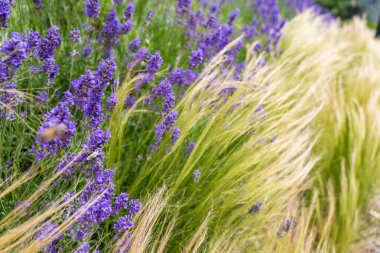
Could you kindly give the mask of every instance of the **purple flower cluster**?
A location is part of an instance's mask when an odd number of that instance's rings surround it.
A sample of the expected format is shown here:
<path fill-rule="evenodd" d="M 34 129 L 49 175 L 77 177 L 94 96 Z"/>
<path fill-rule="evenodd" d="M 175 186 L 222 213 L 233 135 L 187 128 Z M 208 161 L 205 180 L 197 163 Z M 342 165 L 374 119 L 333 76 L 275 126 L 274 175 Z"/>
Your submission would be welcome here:
<path fill-rule="evenodd" d="M 24 101 L 22 93 L 16 90 L 17 86 L 13 81 L 19 68 L 26 62 L 28 58 L 33 57 L 41 64 L 39 67 L 31 66 L 30 69 L 33 74 L 38 74 L 43 73 L 47 76 L 49 85 L 58 73 L 59 67 L 56 63 L 54 57 L 55 52 L 61 41 L 61 37 L 58 33 L 58 27 L 52 27 L 48 32 L 45 38 L 31 30 L 29 34 L 24 33 L 22 36 L 20 33 L 14 32 L 10 32 L 11 38 L 5 41 L 1 47 L 0 52 L 4 57 L 0 56 L 0 77 L 1 100 L 0 113 L 1 118 L 13 119 L 15 114 L 15 109 L 18 104 Z"/>
<path fill-rule="evenodd" d="M 113 215 L 117 215 L 122 210 L 129 210 L 129 214 L 118 219 L 114 226 L 115 232 L 122 232 L 133 227 L 132 216 L 141 211 L 142 205 L 137 199 L 131 200 L 128 204 L 129 194 L 123 193 L 115 197 L 113 180 L 114 172 L 111 170 L 104 170 L 104 172 L 96 172 L 92 181 L 79 197 L 78 201 L 79 207 L 82 207 L 91 201 L 96 200 L 91 206 L 87 208 L 83 216 L 80 217 L 77 224 L 77 231 L 76 238 L 81 239 L 85 234 L 90 232 L 95 226 L 111 217 Z"/>
<path fill-rule="evenodd" d="M 291 229 L 295 227 L 295 223 L 293 219 L 294 218 L 286 218 L 283 224 L 277 231 L 277 236 L 281 236 L 283 232 L 288 233 L 290 230 Z"/>
<path fill-rule="evenodd" d="M 22 95 L 17 91 L 17 85 L 12 82 L 8 83 L 4 84 L 2 88 L 1 87 L 2 91 L 0 91 L 0 119 L 6 119 L 11 120 L 15 119 L 15 112 L 16 106 L 24 101 L 24 99 Z"/>
<path fill-rule="evenodd" d="M 72 253 L 89 253 L 90 251 L 90 244 L 88 242 L 84 242 Z"/>
<path fill-rule="evenodd" d="M 12 71 L 14 73 L 16 72 L 18 68 L 22 65 L 23 61 L 27 58 L 27 45 L 22 39 L 22 35 L 16 32 L 11 32 L 11 39 L 7 41 L 5 41 L 2 47 L 0 52 L 6 55 L 7 57 L 5 61 L 4 62 Z"/>
<path fill-rule="evenodd" d="M 202 64 L 204 57 L 202 48 L 197 50 L 192 52 L 191 57 L 189 59 L 189 66 L 195 68 L 201 64 Z"/>
<path fill-rule="evenodd" d="M 133 62 L 136 63 L 140 62 L 148 58 L 147 66 L 146 66 L 144 71 L 143 72 L 139 74 L 140 79 L 138 81 L 136 85 L 136 90 L 139 91 L 141 87 L 146 85 L 153 81 L 155 77 L 155 75 L 163 64 L 163 60 L 161 56 L 159 51 L 156 51 L 155 54 L 150 55 L 149 51 L 144 48 L 140 48 L 136 53 L 134 56 Z"/>
<path fill-rule="evenodd" d="M 85 75 L 80 76 L 80 78 L 76 80 L 72 81 L 73 92 L 76 106 L 83 112 L 91 128 L 95 128 L 99 126 L 104 120 L 104 114 L 102 106 L 102 102 L 105 94 L 105 90 L 109 83 L 112 79 L 116 68 L 115 62 L 111 59 L 101 60 L 101 61 L 95 75 L 91 70 L 87 70 Z"/>
<path fill-rule="evenodd" d="M 281 16 L 280 9 L 278 5 L 276 0 L 259 0 L 255 3 L 255 7 L 257 11 L 261 21 L 260 23 L 257 22 L 253 22 L 252 29 L 256 30 L 262 36 L 266 37 L 266 47 L 265 49 L 267 53 L 273 52 L 278 53 L 277 47 L 280 39 L 282 35 L 282 28 L 284 27 L 286 20 Z"/>
<path fill-rule="evenodd" d="M 59 28 L 58 26 L 53 26 L 53 27 L 49 29 L 45 37 L 46 38 L 41 38 L 41 40 L 39 44 L 38 53 L 39 58 L 43 60 L 54 57 L 55 52 L 61 42 L 61 37 L 58 32 Z"/>
<path fill-rule="evenodd" d="M 0 0 L 0 27 L 3 28 L 7 28 L 8 26 L 7 21 L 10 17 L 12 11 L 11 10 L 11 1 L 9 0 Z"/>
<path fill-rule="evenodd" d="M 114 93 L 113 93 L 107 98 L 106 103 L 106 108 L 110 111 L 112 111 L 116 106 L 118 101 Z"/>
<path fill-rule="evenodd" d="M 37 133 L 36 143 L 42 148 L 39 150 L 34 149 L 37 159 L 41 159 L 47 156 L 51 156 L 55 155 L 64 148 L 71 145 L 71 141 L 74 136 L 76 132 L 76 124 L 73 120 L 73 117 L 70 111 L 70 107 L 73 105 L 73 101 L 69 98 L 72 101 L 65 101 L 67 97 L 64 96 L 61 101 L 61 103 L 44 116 L 44 121 Z M 57 126 L 63 126 L 62 130 L 55 130 Z"/>
<path fill-rule="evenodd" d="M 53 235 L 54 234 L 58 232 L 59 228 L 60 227 L 54 224 L 50 221 L 48 221 L 44 223 L 34 236 L 34 240 L 38 241 L 39 240 L 43 240 L 47 239 Z M 55 248 L 59 242 L 63 237 L 62 235 L 60 236 L 59 236 L 55 239 L 48 245 L 43 248 L 42 251 L 43 253 L 56 252 L 57 252 Z"/>
<path fill-rule="evenodd" d="M 255 203 L 248 211 L 248 213 L 252 214 L 253 213 L 258 213 L 260 211 L 263 204 L 264 203 L 260 201 L 260 202 Z"/>
<path fill-rule="evenodd" d="M 136 38 L 132 40 L 129 45 L 129 50 L 132 52 L 137 52 L 138 48 L 139 49 L 141 42 L 139 38 Z"/>
<path fill-rule="evenodd" d="M 108 50 L 112 49 L 115 45 L 119 43 L 119 37 L 122 35 L 128 34 L 133 28 L 134 25 L 133 22 L 127 20 L 123 23 L 121 23 L 118 17 L 115 9 L 111 9 L 109 13 L 106 18 L 106 23 L 103 29 L 103 30 L 102 34 L 98 37 L 98 41 L 103 45 L 106 50 Z"/>
<path fill-rule="evenodd" d="M 14 55 L 13 53 L 11 57 L 15 65 L 20 65 L 25 58 L 29 56 L 33 56 L 40 62 L 42 62 L 39 68 L 32 66 L 31 69 L 34 74 L 38 74 L 42 73 L 46 75 L 48 79 L 48 84 L 52 84 L 54 79 L 58 75 L 59 67 L 54 58 L 56 50 L 61 43 L 61 37 L 58 32 L 59 28 L 57 26 L 53 26 L 53 27 L 49 29 L 44 39 L 40 34 L 32 30 L 30 31 L 29 35 L 25 35 L 25 42 L 21 42 L 26 45 L 22 47 L 19 41 L 16 49 L 20 52 Z M 12 36 L 10 43 L 15 43 L 19 40 L 20 36 L 16 35 L 15 37 Z"/>
<path fill-rule="evenodd" d="M 121 217 L 120 217 L 114 225 L 114 230 L 118 232 L 122 232 L 130 229 L 133 228 L 134 224 L 132 221 L 132 216 L 129 214 Z"/>
<path fill-rule="evenodd" d="M 178 113 L 175 111 L 170 111 L 164 119 L 162 123 L 156 125 L 154 130 L 156 134 L 156 137 L 154 142 L 150 147 L 150 151 L 151 153 L 155 153 L 159 148 L 159 146 L 163 139 L 163 135 L 171 130 L 173 130 L 173 126 L 176 122 L 178 117 Z"/>
<path fill-rule="evenodd" d="M 193 179 L 195 183 L 199 183 L 201 174 L 201 171 L 199 170 L 195 170 L 193 173 Z"/>
<path fill-rule="evenodd" d="M 188 148 L 187 153 L 189 156 L 195 147 L 196 143 L 194 142 L 190 142 Z"/>
<path fill-rule="evenodd" d="M 79 210 L 84 207 L 84 214 L 80 216 L 76 224 L 70 229 L 70 233 L 74 240 L 82 239 L 100 224 L 110 218 L 118 215 L 122 210 L 126 210 L 128 214 L 118 219 L 114 226 L 115 232 L 120 233 L 133 227 L 133 223 L 132 219 L 135 214 L 141 211 L 142 205 L 139 200 L 135 199 L 129 200 L 129 195 L 125 193 L 115 196 L 114 170 L 105 169 L 103 164 L 105 156 L 103 150 L 110 137 L 110 132 L 99 129 L 95 129 L 91 134 L 87 141 L 83 145 L 83 153 L 77 157 L 77 160 L 73 160 L 74 155 L 70 154 L 67 158 L 64 163 L 59 166 L 58 170 L 71 162 L 73 166 L 80 167 L 83 171 L 87 171 L 87 174 L 89 183 L 80 195 L 76 200 L 76 209 Z M 68 170 L 72 173 L 73 169 Z"/>
<path fill-rule="evenodd" d="M 40 10 L 42 8 L 43 4 L 42 5 L 42 0 L 32 0 L 33 3 L 36 9 L 36 10 Z"/>
<path fill-rule="evenodd" d="M 86 5 L 86 15 L 90 18 L 94 18 L 94 19 L 99 17 L 100 9 L 100 5 L 99 0 L 86 0 L 85 7 Z"/>
<path fill-rule="evenodd" d="M 80 35 L 80 30 L 77 28 L 75 28 L 70 32 L 69 37 L 71 42 L 75 43 L 79 42 L 81 34 Z"/>
<path fill-rule="evenodd" d="M 134 13 L 135 9 L 135 4 L 132 2 L 131 2 L 127 4 L 126 7 L 124 14 L 124 17 L 125 21 L 129 21 Z"/>
<path fill-rule="evenodd" d="M 198 73 L 188 69 L 186 70 L 184 70 L 180 68 L 174 68 L 169 74 L 169 79 L 172 84 L 176 84 L 180 86 L 188 86 L 192 84 L 197 79 L 199 74 Z"/>
<path fill-rule="evenodd" d="M 174 127 L 173 130 L 170 140 L 170 144 L 173 145 L 175 144 L 179 137 L 180 133 L 180 128 L 178 127 Z"/>
<path fill-rule="evenodd" d="M 150 51 L 148 49 L 144 48 L 140 48 L 134 55 L 133 60 L 134 63 L 138 63 L 144 60 L 149 58 L 150 54 Z"/>

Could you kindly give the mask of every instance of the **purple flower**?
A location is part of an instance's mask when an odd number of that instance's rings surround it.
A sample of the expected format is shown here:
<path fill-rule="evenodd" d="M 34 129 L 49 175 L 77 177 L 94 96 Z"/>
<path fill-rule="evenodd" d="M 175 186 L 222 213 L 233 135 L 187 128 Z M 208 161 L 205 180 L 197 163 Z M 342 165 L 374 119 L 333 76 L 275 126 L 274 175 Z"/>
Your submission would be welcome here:
<path fill-rule="evenodd" d="M 148 22 L 151 22 L 153 19 L 154 15 L 154 11 L 152 10 L 148 10 L 147 14 L 147 18 L 146 18 Z"/>
<path fill-rule="evenodd" d="M 78 229 L 77 238 L 79 239 L 83 237 L 86 233 L 90 231 L 93 224 L 99 223 L 104 221 L 114 213 L 112 203 L 114 195 L 114 188 L 115 186 L 113 180 L 114 175 L 114 171 L 108 170 L 101 171 L 101 169 L 97 163 L 93 164 L 94 177 L 89 185 L 85 188 L 81 194 L 78 199 L 78 203 L 80 207 L 86 205 L 90 201 L 96 198 L 96 200 L 91 206 L 87 208 L 84 214 L 79 218 L 78 223 Z"/>
<path fill-rule="evenodd" d="M 96 80 L 94 75 L 92 71 L 88 70 L 87 70 L 85 75 L 80 76 L 80 78 L 72 81 L 71 85 L 73 88 L 73 93 L 75 97 L 75 102 L 78 108 L 84 111 L 88 102 L 89 90 L 96 86 Z"/>
<path fill-rule="evenodd" d="M 174 145 L 178 139 L 180 134 L 180 128 L 178 127 L 174 127 L 170 141 L 171 144 Z"/>
<path fill-rule="evenodd" d="M 197 51 L 193 51 L 190 58 L 189 59 L 189 66 L 195 68 L 199 65 L 202 64 L 204 57 L 202 49 L 198 49 Z"/>
<path fill-rule="evenodd" d="M 149 50 L 145 48 L 140 48 L 136 53 L 134 57 L 134 60 L 132 60 L 136 63 L 144 60 L 148 58 L 149 58 L 150 54 Z"/>
<path fill-rule="evenodd" d="M 263 204 L 263 202 L 258 202 L 252 206 L 248 211 L 248 213 L 258 213 L 260 210 Z"/>
<path fill-rule="evenodd" d="M 110 58 L 106 59 L 102 59 L 97 70 L 96 75 L 97 80 L 101 85 L 103 87 L 111 81 L 115 72 L 116 68 L 116 64 L 115 61 Z"/>
<path fill-rule="evenodd" d="M 114 45 L 118 43 L 119 38 L 121 31 L 121 24 L 119 19 L 117 16 L 115 9 L 111 9 L 109 13 L 106 18 L 106 23 L 103 29 L 103 33 L 102 34 L 99 38 L 103 45 L 108 49 L 112 48 Z"/>
<path fill-rule="evenodd" d="M 178 0 L 176 4 L 176 12 L 181 16 L 189 13 L 191 9 L 192 4 L 192 0 Z"/>
<path fill-rule="evenodd" d="M 50 222 L 52 221 L 48 221 L 44 223 L 34 236 L 34 239 L 35 241 L 47 239 L 57 233 L 58 233 L 60 227 L 54 224 Z M 63 235 L 59 235 L 57 239 L 53 240 L 50 244 L 44 247 L 42 251 L 45 252 L 57 252 L 56 246 L 61 239 L 63 239 Z"/>
<path fill-rule="evenodd" d="M 40 45 L 42 38 L 42 37 L 39 33 L 32 30 L 30 30 L 30 32 L 28 36 L 27 35 L 25 42 L 26 40 L 27 46 L 27 53 L 31 52 L 32 51 L 37 49 Z"/>
<path fill-rule="evenodd" d="M 1 49 L 1 53 L 2 53 L 8 56 L 8 57 L 4 62 L 10 67 L 16 70 L 21 66 L 23 61 L 26 59 L 27 55 L 26 46 L 28 45 L 24 42 L 23 42 L 20 34 L 16 32 L 11 32 L 11 39 L 7 41 L 5 41 Z"/>
<path fill-rule="evenodd" d="M 174 106 L 175 102 L 175 95 L 172 88 L 172 85 L 166 78 L 159 83 L 157 87 L 154 86 L 152 89 L 150 98 L 152 99 L 156 99 L 158 97 L 164 98 L 164 103 L 162 108 L 162 112 L 166 115 Z"/>
<path fill-rule="evenodd" d="M 117 5 L 121 5 L 123 2 L 123 0 L 113 0 L 113 3 Z"/>
<path fill-rule="evenodd" d="M 255 2 L 255 7 L 257 11 L 261 21 L 258 27 L 257 20 L 253 20 L 252 25 L 252 30 L 257 30 L 257 34 L 258 33 L 265 38 L 266 42 L 265 49 L 267 53 L 272 53 L 277 54 L 278 52 L 277 47 L 280 39 L 282 35 L 282 29 L 285 24 L 285 19 L 281 16 L 280 9 L 276 1 L 271 0 L 269 1 L 259 0 Z"/>
<path fill-rule="evenodd" d="M 60 68 L 56 63 L 54 59 L 55 58 L 47 58 L 49 59 L 45 59 L 41 67 L 41 71 L 47 76 L 49 80 L 49 84 L 51 83 L 50 81 L 55 78 L 56 74 L 57 75 Z"/>
<path fill-rule="evenodd" d="M 217 28 L 219 26 L 219 22 L 217 18 L 216 18 L 214 14 L 211 14 L 209 18 L 204 25 L 205 28 L 208 29 L 212 30 Z"/>
<path fill-rule="evenodd" d="M 188 155 L 192 152 L 194 148 L 196 143 L 194 142 L 190 142 L 188 148 L 187 153 Z"/>
<path fill-rule="evenodd" d="M 292 218 L 287 218 L 284 223 L 282 229 L 283 227 L 283 231 L 288 232 L 289 230 L 295 226 L 295 224 Z"/>
<path fill-rule="evenodd" d="M 68 107 L 68 108 L 72 107 L 75 103 L 75 98 L 69 90 L 68 90 L 64 92 L 63 95 L 59 104 L 63 107 Z"/>
<path fill-rule="evenodd" d="M 91 153 L 96 151 L 102 149 L 104 145 L 108 142 L 108 140 L 111 136 L 111 135 L 110 131 L 106 130 L 97 129 L 93 131 L 91 135 L 88 139 L 86 143 L 84 144 L 84 148 L 85 148 L 87 152 Z"/>
<path fill-rule="evenodd" d="M 2 88 L 3 90 L 4 91 L 0 93 L 0 100 L 1 104 L 5 104 L 7 106 L 0 106 L 0 118 L 6 118 L 11 120 L 15 118 L 15 114 L 14 110 L 18 104 L 22 103 L 23 101 L 23 97 L 17 93 L 17 85 L 12 82 L 8 83 L 4 84 Z"/>
<path fill-rule="evenodd" d="M 79 42 L 81 34 L 79 29 L 77 28 L 75 28 L 71 31 L 70 32 L 69 37 L 71 42 L 75 43 Z"/>
<path fill-rule="evenodd" d="M 134 106 L 136 101 L 136 96 L 129 97 L 131 96 L 129 95 L 127 95 L 124 102 L 124 108 L 128 108 L 128 107 L 130 108 Z"/>
<path fill-rule="evenodd" d="M 36 10 L 40 10 L 42 8 L 43 4 L 42 5 L 42 0 L 32 0 L 33 4 L 34 3 Z"/>
<path fill-rule="evenodd" d="M 159 51 L 156 51 L 155 54 L 150 56 L 146 70 L 148 73 L 155 74 L 162 65 L 163 64 L 163 60 L 161 56 Z"/>
<path fill-rule="evenodd" d="M 121 25 L 120 29 L 120 33 L 124 35 L 129 33 L 133 28 L 134 27 L 134 23 L 130 21 L 126 21 L 125 23 Z"/>
<path fill-rule="evenodd" d="M 259 52 L 262 48 L 262 43 L 259 42 L 255 44 L 254 49 L 255 52 Z"/>
<path fill-rule="evenodd" d="M 85 46 L 83 49 L 82 53 L 83 57 L 88 57 L 92 52 L 92 48 L 88 46 Z"/>
<path fill-rule="evenodd" d="M 113 93 L 107 98 L 106 105 L 107 109 L 110 111 L 112 111 L 116 106 L 118 101 L 114 93 Z"/>
<path fill-rule="evenodd" d="M 90 251 L 90 246 L 88 242 L 84 242 L 72 253 L 89 253 Z"/>
<path fill-rule="evenodd" d="M 93 33 L 91 32 L 95 31 L 95 27 L 89 24 L 85 23 L 84 22 L 83 27 L 85 31 L 85 32 L 89 33 Z"/>
<path fill-rule="evenodd" d="M 0 83 L 6 82 L 5 81 L 10 79 L 8 66 L 6 64 L 1 58 L 0 56 Z"/>
<path fill-rule="evenodd" d="M 36 98 L 39 102 L 40 105 L 44 105 L 48 98 L 48 92 L 46 91 L 42 92 L 38 92 L 36 96 Z"/>
<path fill-rule="evenodd" d="M 84 112 L 85 117 L 89 120 L 91 128 L 95 128 L 104 121 L 104 115 L 102 106 L 102 102 L 104 97 L 104 91 L 107 86 L 112 78 L 116 68 L 116 63 L 110 58 L 106 60 L 102 59 L 97 70 L 95 77 L 93 75 L 91 71 L 87 71 L 85 76 L 81 76 L 81 78 L 77 80 L 74 80 L 72 85 L 75 91 L 74 95 L 79 99 L 78 104 Z"/>
<path fill-rule="evenodd" d="M 128 214 L 129 215 L 127 215 L 120 217 L 114 225 L 114 230 L 118 232 L 123 232 L 130 229 L 134 227 L 134 223 L 132 221 L 132 216 Z"/>
<path fill-rule="evenodd" d="M 277 236 L 281 236 L 282 234 L 282 232 L 284 232 L 288 233 L 290 230 L 290 229 L 295 227 L 295 223 L 293 219 L 294 218 L 286 218 L 283 224 L 277 231 Z"/>
<path fill-rule="evenodd" d="M 140 212 L 142 208 L 142 203 L 137 199 L 132 199 L 129 203 L 130 212 L 132 215 L 136 214 Z"/>
<path fill-rule="evenodd" d="M 58 32 L 59 28 L 58 26 L 53 26 L 53 27 L 49 29 L 47 35 L 43 38 L 41 39 L 39 48 L 38 49 L 38 54 L 39 58 L 44 59 L 53 58 L 56 50 L 58 46 L 59 46 L 61 42 L 61 38 Z"/>
<path fill-rule="evenodd" d="M 174 124 L 177 120 L 178 116 L 178 112 L 174 111 L 170 111 L 172 112 L 169 112 L 162 123 L 156 125 L 154 130 L 156 134 L 156 137 L 154 142 L 150 147 L 150 151 L 151 153 L 155 153 L 158 149 L 161 142 L 163 138 L 164 133 L 170 131 Z"/>
<path fill-rule="evenodd" d="M 91 18 L 98 18 L 99 16 L 100 9 L 100 5 L 99 0 L 86 0 L 86 15 Z"/>
<path fill-rule="evenodd" d="M 60 106 L 56 106 L 48 113 L 44 117 L 44 121 L 37 133 L 36 143 L 40 145 L 42 157 L 55 155 L 64 148 L 71 144 L 71 140 L 76 132 L 76 126 L 75 122 L 71 121 L 73 117 L 68 108 Z M 47 131 L 53 131 L 47 129 L 57 129 L 53 135 L 47 137 Z M 57 126 L 60 126 L 58 130 Z"/>
<path fill-rule="evenodd" d="M 7 28 L 8 26 L 7 22 L 6 24 L 7 19 L 9 19 L 12 11 L 11 10 L 11 4 L 9 0 L 0 0 L 0 24 L 1 28 Z"/>
<path fill-rule="evenodd" d="M 127 193 L 121 193 L 120 195 L 115 198 L 114 208 L 114 212 L 117 213 L 118 213 L 118 211 L 122 209 L 126 209 L 128 208 L 128 204 L 129 196 Z"/>
<path fill-rule="evenodd" d="M 197 14 L 191 12 L 189 15 L 188 21 L 187 24 L 188 30 L 187 28 L 186 34 L 191 37 L 195 37 L 196 33 L 197 35 L 196 31 L 198 24 L 200 21 L 198 19 Z"/>
<path fill-rule="evenodd" d="M 187 85 L 185 86 L 191 85 L 195 81 L 198 76 L 198 73 L 191 70 L 183 70 L 179 68 L 174 68 L 169 75 L 169 79 L 172 84 L 176 84 L 180 86 L 182 86 Z"/>
<path fill-rule="evenodd" d="M 195 183 L 199 183 L 200 180 L 201 172 L 200 170 L 195 170 L 193 173 L 193 178 Z"/>
<path fill-rule="evenodd" d="M 217 12 L 218 11 L 220 6 L 219 7 L 219 3 L 215 1 L 210 7 L 210 12 L 213 13 Z"/>
<path fill-rule="evenodd" d="M 230 13 L 228 24 L 231 25 L 232 25 L 232 24 L 236 19 L 239 15 L 240 14 L 240 10 L 238 9 L 235 10 Z"/>
<path fill-rule="evenodd" d="M 129 21 L 129 20 L 132 16 L 134 14 L 135 8 L 135 4 L 133 2 L 129 2 L 126 6 L 125 12 L 124 13 L 124 17 L 125 21 Z"/>
<path fill-rule="evenodd" d="M 129 49 L 131 52 L 135 52 L 137 51 L 139 47 L 141 42 L 139 38 L 136 38 L 132 40 L 129 45 Z"/>

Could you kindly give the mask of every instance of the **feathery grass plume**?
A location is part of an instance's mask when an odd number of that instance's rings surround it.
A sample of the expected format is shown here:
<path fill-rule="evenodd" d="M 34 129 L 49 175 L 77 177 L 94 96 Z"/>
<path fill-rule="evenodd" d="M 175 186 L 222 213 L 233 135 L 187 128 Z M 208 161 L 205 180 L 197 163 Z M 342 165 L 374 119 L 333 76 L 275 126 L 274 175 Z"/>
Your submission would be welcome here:
<path fill-rule="evenodd" d="M 127 184 L 131 192 L 144 195 L 164 182 L 169 182 L 168 188 L 174 192 L 169 201 L 178 205 L 177 234 L 169 246 L 171 250 L 178 250 L 184 247 L 175 243 L 176 239 L 190 241 L 206 216 L 211 211 L 205 247 L 216 242 L 227 231 L 238 243 L 240 249 L 282 249 L 286 252 L 320 252 L 345 251 L 353 240 L 358 226 L 359 214 L 371 198 L 377 177 L 365 176 L 358 171 L 359 166 L 365 166 L 369 174 L 377 172 L 379 138 L 370 138 L 362 133 L 376 133 L 378 99 L 374 75 L 369 69 L 375 70 L 378 66 L 377 53 L 371 56 L 377 44 L 359 21 L 343 28 L 336 22 L 326 23 L 322 17 L 316 17 L 309 13 L 305 13 L 287 25 L 282 43 L 285 52 L 277 59 L 269 62 L 266 67 L 262 67 L 262 58 L 249 55 L 240 81 L 232 80 L 232 72 L 221 71 L 223 52 L 213 60 L 174 109 L 179 112 L 177 124 L 182 132 L 172 150 L 159 150 L 157 154 L 148 154 L 143 148 L 150 139 L 151 133 L 135 125 L 128 126 L 132 112 L 112 116 L 120 138 L 111 155 L 123 170 L 118 179 L 121 185 Z M 145 133 L 131 149 L 122 145 L 122 138 L 134 138 L 136 132 Z M 198 184 L 192 186 L 192 175 L 195 170 L 202 170 L 202 176 Z M 359 49 L 353 37 L 353 33 L 363 33 L 364 38 Z M 356 140 L 361 140 L 372 147 L 369 152 L 357 146 Z M 193 141 L 197 144 L 191 154 L 186 155 L 187 143 Z M 222 95 L 226 89 L 234 90 L 227 98 Z M 262 202 L 264 207 L 252 209 L 253 204 Z M 364 82 L 367 94 L 357 88 Z M 334 153 L 341 148 L 349 148 L 343 153 Z M 138 122 L 144 122 L 145 117 L 140 114 Z M 123 156 L 133 163 L 123 162 Z M 260 210 L 252 212 L 250 217 L 248 210 Z M 356 97 L 356 103 L 349 102 Z M 363 55 L 363 47 L 368 55 Z"/>
<path fill-rule="evenodd" d="M 320 91 L 319 95 L 323 100 L 323 107 L 313 124 L 315 134 L 318 138 L 318 143 L 312 152 L 320 158 L 310 178 L 315 178 L 314 185 L 319 194 L 318 202 L 311 222 L 312 229 L 317 232 L 314 248 L 315 252 L 346 252 L 357 238 L 357 233 L 360 228 L 361 220 L 366 213 L 369 202 L 378 188 L 380 172 L 379 164 L 380 158 L 380 135 L 378 127 L 380 103 L 378 87 L 378 81 L 380 77 L 380 54 L 378 50 L 380 43 L 373 38 L 373 31 L 369 30 L 363 21 L 356 19 L 352 22 L 341 26 L 337 23 L 332 23 L 326 27 L 320 17 L 313 17 L 308 13 L 298 17 L 286 27 L 283 40 L 285 51 L 281 57 L 289 57 L 296 54 L 299 50 L 305 52 L 304 57 L 299 58 L 301 66 L 321 71 L 321 75 L 331 76 L 329 83 L 320 83 Z M 311 60 L 322 56 L 323 60 L 317 64 L 310 64 Z"/>
<path fill-rule="evenodd" d="M 263 58 L 250 55 L 241 80 L 237 81 L 233 78 L 234 69 L 223 71 L 224 55 L 235 44 L 231 44 L 216 57 L 194 83 L 174 109 L 179 112 L 177 124 L 182 131 L 173 149 L 169 151 L 162 148 L 152 155 L 145 149 L 151 139 L 152 133 L 140 124 L 132 124 L 135 112 L 137 122 L 149 122 L 149 112 L 137 114 L 138 108 L 143 108 L 142 102 L 137 102 L 134 109 L 121 112 L 116 108 L 111 117 L 109 129 L 117 133 L 118 139 L 111 142 L 108 162 L 121 169 L 117 174 L 118 186 L 127 186 L 131 194 L 140 194 L 142 199 L 154 189 L 166 182 L 171 192 L 168 205 L 177 205 L 176 210 L 165 212 L 169 216 L 178 211 L 175 233 L 169 242 L 168 249 L 172 251 L 185 249 L 180 241 L 191 242 L 195 235 L 205 239 L 203 244 L 189 244 L 191 248 L 208 248 L 209 244 L 227 231 L 237 236 L 236 243 L 242 247 L 260 248 L 268 238 L 276 238 L 277 225 L 285 219 L 279 213 L 288 213 L 301 191 L 305 189 L 305 180 L 316 161 L 310 157 L 313 144 L 309 125 L 318 112 L 318 107 L 311 103 L 316 87 L 308 87 L 296 82 L 282 82 L 285 76 L 290 78 L 289 67 L 286 67 L 290 60 L 276 61 L 266 67 L 262 66 Z M 132 87 L 133 81 L 127 79 L 120 92 L 115 92 L 121 101 L 129 89 L 124 87 Z M 258 214 L 249 214 L 250 207 L 260 201 L 265 203 Z M 197 184 L 192 183 L 193 172 L 198 169 L 202 170 L 202 176 Z M 185 154 L 190 141 L 197 143 L 190 154 Z M 130 140 L 133 144 L 124 145 L 126 139 Z M 226 90 L 234 90 L 229 95 Z M 171 140 L 166 139 L 163 146 Z M 208 224 L 202 225 L 206 219 Z"/>
<path fill-rule="evenodd" d="M 154 237 L 152 236 L 158 236 L 154 229 L 162 213 L 167 202 L 168 195 L 165 191 L 167 190 L 163 186 L 154 196 L 150 198 L 142 212 L 136 217 L 136 226 L 133 232 L 127 231 L 118 239 L 112 252 L 144 252 L 149 251 L 153 252 L 160 251 L 159 249 L 155 250 L 152 248 L 150 248 L 150 244 Z M 164 235 L 163 239 L 160 243 L 159 247 L 164 248 L 172 229 L 173 225 L 171 225 L 166 232 L 167 234 Z"/>

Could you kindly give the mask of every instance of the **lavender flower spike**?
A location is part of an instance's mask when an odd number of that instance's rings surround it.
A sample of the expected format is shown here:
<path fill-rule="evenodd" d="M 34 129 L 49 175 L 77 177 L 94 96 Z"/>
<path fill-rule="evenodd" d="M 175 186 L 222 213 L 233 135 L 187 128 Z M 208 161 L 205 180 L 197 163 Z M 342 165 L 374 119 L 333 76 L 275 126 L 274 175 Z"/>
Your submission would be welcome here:
<path fill-rule="evenodd" d="M 70 33 L 69 35 L 70 39 L 71 42 L 75 43 L 79 42 L 80 36 L 80 30 L 78 28 L 74 28 Z"/>
<path fill-rule="evenodd" d="M 99 0 L 86 0 L 86 15 L 91 18 L 98 18 L 99 16 L 100 9 L 100 5 Z"/>
<path fill-rule="evenodd" d="M 7 22 L 6 24 L 7 19 L 9 19 L 12 11 L 11 12 L 11 8 L 10 10 L 11 5 L 9 0 L 0 0 L 0 27 L 3 28 L 7 28 L 8 26 Z"/>

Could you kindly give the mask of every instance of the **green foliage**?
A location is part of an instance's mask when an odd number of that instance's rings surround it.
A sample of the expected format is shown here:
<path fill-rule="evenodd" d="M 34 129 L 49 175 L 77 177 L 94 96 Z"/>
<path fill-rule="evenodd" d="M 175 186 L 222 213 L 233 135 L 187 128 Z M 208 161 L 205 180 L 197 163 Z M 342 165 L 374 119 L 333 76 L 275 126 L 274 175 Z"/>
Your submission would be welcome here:
<path fill-rule="evenodd" d="M 345 20 L 350 19 L 354 16 L 361 15 L 363 11 L 363 5 L 362 5 L 360 0 L 359 1 L 345 0 L 316 0 L 315 2 L 321 6 L 329 9 L 335 15 Z"/>

